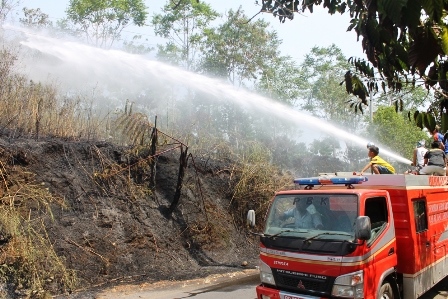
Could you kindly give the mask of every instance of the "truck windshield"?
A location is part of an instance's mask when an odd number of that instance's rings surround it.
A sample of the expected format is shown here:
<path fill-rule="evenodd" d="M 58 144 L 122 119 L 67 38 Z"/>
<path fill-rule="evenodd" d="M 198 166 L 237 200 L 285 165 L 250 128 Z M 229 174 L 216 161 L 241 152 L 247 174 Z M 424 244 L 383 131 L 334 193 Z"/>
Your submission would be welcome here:
<path fill-rule="evenodd" d="M 356 194 L 305 194 L 303 193 L 299 195 L 277 195 L 274 200 L 268 214 L 264 235 L 269 238 L 287 237 L 289 238 L 293 237 L 316 240 L 317 239 L 339 241 L 354 240 L 354 226 L 358 213 L 358 199 Z"/>

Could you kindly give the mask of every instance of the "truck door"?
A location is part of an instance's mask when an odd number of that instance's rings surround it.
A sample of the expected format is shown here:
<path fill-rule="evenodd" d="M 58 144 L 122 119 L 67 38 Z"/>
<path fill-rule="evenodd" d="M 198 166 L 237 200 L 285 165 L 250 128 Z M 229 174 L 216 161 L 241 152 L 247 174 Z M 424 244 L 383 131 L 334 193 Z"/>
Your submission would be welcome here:
<path fill-rule="evenodd" d="M 418 199 L 413 201 L 414 219 L 416 233 L 417 255 L 416 253 L 417 258 L 416 262 L 417 268 L 416 270 L 420 271 L 426 267 L 431 264 L 431 241 L 428 235 L 428 227 L 426 207 L 426 199 Z"/>
<path fill-rule="evenodd" d="M 427 233 L 428 243 L 430 243 L 431 260 L 428 260 L 426 266 L 430 266 L 431 270 L 431 281 L 433 286 L 435 284 L 446 276 L 446 261 L 447 263 L 446 254 L 446 248 L 448 236 L 447 228 L 448 210 L 448 205 L 446 202 L 444 194 L 437 193 L 427 194 L 427 205 L 428 213 L 427 218 L 428 220 L 426 224 L 427 228 Z"/>
<path fill-rule="evenodd" d="M 391 268 L 395 266 L 397 262 L 396 247 L 395 231 L 392 213 L 390 204 L 388 204 L 388 199 L 384 196 L 377 196 L 375 197 L 367 198 L 365 202 L 365 208 L 364 215 L 370 218 L 371 224 L 372 236 L 367 242 L 367 246 L 370 250 L 370 254 L 374 257 L 373 264 L 367 269 L 365 275 L 369 278 L 366 282 L 366 287 L 375 290 L 380 289 L 384 273 L 389 272 Z"/>

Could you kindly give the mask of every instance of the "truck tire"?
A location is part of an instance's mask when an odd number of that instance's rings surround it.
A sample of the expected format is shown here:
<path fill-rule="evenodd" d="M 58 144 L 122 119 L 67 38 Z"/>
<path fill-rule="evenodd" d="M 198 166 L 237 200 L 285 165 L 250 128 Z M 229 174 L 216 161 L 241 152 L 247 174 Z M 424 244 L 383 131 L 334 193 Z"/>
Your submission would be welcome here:
<path fill-rule="evenodd" d="M 384 282 L 381 287 L 380 290 L 378 299 L 394 299 L 394 294 L 392 286 L 388 282 Z"/>

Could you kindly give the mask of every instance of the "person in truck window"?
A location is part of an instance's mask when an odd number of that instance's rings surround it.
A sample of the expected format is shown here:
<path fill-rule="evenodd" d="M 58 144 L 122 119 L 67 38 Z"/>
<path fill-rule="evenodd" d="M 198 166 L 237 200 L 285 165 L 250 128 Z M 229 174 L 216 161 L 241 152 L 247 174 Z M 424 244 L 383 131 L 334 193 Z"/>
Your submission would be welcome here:
<path fill-rule="evenodd" d="M 394 167 L 387 162 L 379 156 L 378 157 L 379 152 L 379 148 L 375 146 L 373 146 L 368 149 L 368 155 L 370 159 L 369 163 L 361 170 L 360 175 L 363 175 L 363 172 L 370 168 L 374 174 L 395 174 L 395 170 Z"/>
<path fill-rule="evenodd" d="M 305 198 L 295 197 L 293 203 L 295 207 L 285 211 L 280 217 L 280 220 L 285 220 L 293 216 L 296 229 L 297 228 L 312 229 L 322 229 L 323 227 L 322 221 L 319 214 L 316 212 L 312 214 L 308 211 L 307 207 L 313 203 L 308 204 L 308 200 Z"/>
<path fill-rule="evenodd" d="M 433 141 L 431 144 L 431 149 L 426 152 L 424 159 L 426 165 L 420 170 L 420 174 L 432 174 L 442 176 L 446 174 L 445 166 L 446 164 L 446 157 L 444 151 L 440 147 L 440 143 L 437 141 Z"/>

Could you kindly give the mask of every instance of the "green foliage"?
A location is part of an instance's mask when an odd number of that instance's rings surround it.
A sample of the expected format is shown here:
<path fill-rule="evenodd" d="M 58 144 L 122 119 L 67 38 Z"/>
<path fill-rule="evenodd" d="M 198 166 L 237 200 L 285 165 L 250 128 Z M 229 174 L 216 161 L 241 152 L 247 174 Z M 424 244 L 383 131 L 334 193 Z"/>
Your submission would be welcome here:
<path fill-rule="evenodd" d="M 290 105 L 295 104 L 300 95 L 300 90 L 304 90 L 306 82 L 300 71 L 300 67 L 296 65 L 292 58 L 288 56 L 277 56 L 267 61 L 266 66 L 261 70 L 262 74 L 260 79 L 256 83 L 256 87 L 259 92 L 265 94 L 270 98 L 275 99 Z"/>
<path fill-rule="evenodd" d="M 346 71 L 350 66 L 339 48 L 333 44 L 333 45 L 324 48 L 316 47 L 312 48 L 311 52 L 307 54 L 304 61 L 300 66 L 300 78 L 302 78 L 302 90 L 299 92 L 303 101 L 299 104 L 301 108 L 312 113 L 312 115 L 339 125 L 345 128 L 351 128 L 356 129 L 361 122 L 361 116 L 358 115 L 354 116 L 350 113 L 350 107 L 346 105 L 346 102 L 352 100 L 353 96 L 348 94 L 341 88 L 339 88 L 339 79 Z"/>
<path fill-rule="evenodd" d="M 382 93 L 378 95 L 373 97 L 377 105 L 391 105 L 391 103 L 398 104 L 397 111 L 410 111 L 414 110 L 419 109 L 426 106 L 434 99 L 431 93 L 428 93 L 428 91 L 421 87 L 406 86 L 406 84 L 400 92 L 390 92 Z"/>
<path fill-rule="evenodd" d="M 325 156 L 334 156 L 335 151 L 340 148 L 339 139 L 338 139 L 331 137 L 326 137 L 321 140 L 317 139 L 315 139 L 310 145 L 310 151 L 316 155 Z"/>
<path fill-rule="evenodd" d="M 295 12 L 308 10 L 313 13 L 313 6 L 323 6 L 330 14 L 339 13 L 349 13 L 351 18 L 348 30 L 354 30 L 361 42 L 367 61 L 352 58 L 351 62 L 356 68 L 357 74 L 348 74 L 344 79 L 347 91 L 361 98 L 361 104 L 354 105 L 357 109 L 362 111 L 362 105 L 368 105 L 366 98 L 369 92 L 378 91 L 378 84 L 382 87 L 383 91 L 389 90 L 400 92 L 405 85 L 414 86 L 422 86 L 433 91 L 436 96 L 433 100 L 438 105 L 440 101 L 448 97 L 448 87 L 445 67 L 448 50 L 448 30 L 444 20 L 448 10 L 446 1 L 387 0 L 369 1 L 354 1 L 350 0 L 332 1 L 326 0 L 312 1 L 306 0 L 298 1 L 280 0 L 276 1 L 262 0 L 262 11 L 271 12 L 283 22 L 287 19 L 292 19 Z M 352 81 L 359 76 L 366 79 L 363 84 L 362 80 Z M 399 111 L 400 101 L 394 103 Z"/>
<path fill-rule="evenodd" d="M 356 171 L 360 169 L 365 166 L 368 160 L 367 151 L 363 149 L 360 150 L 360 149 L 359 145 L 354 143 L 355 142 L 346 142 L 346 149 L 344 153 L 344 158 L 349 164 L 349 171 Z"/>
<path fill-rule="evenodd" d="M 34 9 L 29 9 L 25 7 L 24 6 L 23 11 L 25 18 L 20 18 L 20 22 L 24 25 L 29 27 L 38 28 L 48 27 L 52 27 L 52 23 L 49 19 L 49 15 L 42 12 L 41 12 L 40 8 Z"/>
<path fill-rule="evenodd" d="M 263 72 L 270 69 L 268 62 L 274 60 L 279 54 L 278 47 L 281 43 L 275 31 L 268 31 L 269 23 L 262 20 L 258 20 L 254 22 L 249 22 L 249 20 L 242 10 L 235 11 L 231 10 L 227 13 L 226 21 L 215 29 L 211 29 L 205 32 L 205 42 L 202 49 L 204 57 L 201 63 L 201 69 L 209 75 L 227 78 L 234 86 L 240 86 L 246 81 L 257 81 L 263 76 Z"/>
<path fill-rule="evenodd" d="M 414 121 L 417 126 L 421 129 L 422 129 L 426 128 L 428 132 L 433 132 L 436 126 L 436 120 L 434 116 L 430 113 L 416 111 L 414 114 Z"/>
<path fill-rule="evenodd" d="M 428 139 L 428 135 L 417 127 L 414 121 L 409 119 L 404 115 L 400 113 L 396 113 L 393 107 L 384 107 L 378 107 L 378 108 L 373 117 L 373 123 L 368 126 L 367 130 L 372 140 L 380 140 L 382 144 L 388 145 L 390 149 L 411 160 L 413 154 L 413 150 L 417 141 Z"/>
<path fill-rule="evenodd" d="M 197 1 L 179 1 L 177 5 L 173 4 L 171 0 L 162 8 L 162 14 L 154 14 L 151 23 L 154 28 L 155 34 L 168 40 L 167 45 L 159 46 L 158 57 L 161 59 L 184 67 L 190 70 L 194 68 L 197 51 L 203 37 L 204 31 L 206 31 L 210 23 L 220 15 L 210 7 L 210 5 Z"/>
<path fill-rule="evenodd" d="M 147 14 L 143 0 L 70 0 L 69 5 L 66 11 L 68 20 L 72 22 L 84 32 L 88 41 L 92 42 L 97 46 L 109 48 L 120 36 L 123 29 L 130 25 L 143 26 L 146 20 Z"/>
<path fill-rule="evenodd" d="M 138 42 L 141 38 L 141 34 L 136 36 L 135 35 L 131 41 L 124 41 L 123 44 L 123 50 L 129 53 L 138 54 L 145 54 L 149 53 L 155 49 L 152 47 L 145 46 L 144 44 Z"/>
<path fill-rule="evenodd" d="M 346 163 L 340 159 L 330 156 L 320 156 L 313 153 L 309 153 L 308 155 L 300 157 L 295 161 L 296 166 L 294 170 L 296 174 L 296 177 L 306 177 L 315 176 L 320 173 L 331 173 L 339 171 L 353 171 L 353 168 L 350 167 L 350 164 Z"/>
<path fill-rule="evenodd" d="M 290 169 L 293 168 L 294 162 L 302 157 L 307 157 L 310 153 L 307 146 L 305 142 L 297 142 L 291 139 L 289 135 L 276 136 L 278 137 L 273 138 L 271 145 L 269 147 L 272 154 L 272 162 L 273 164 L 286 169 Z"/>

